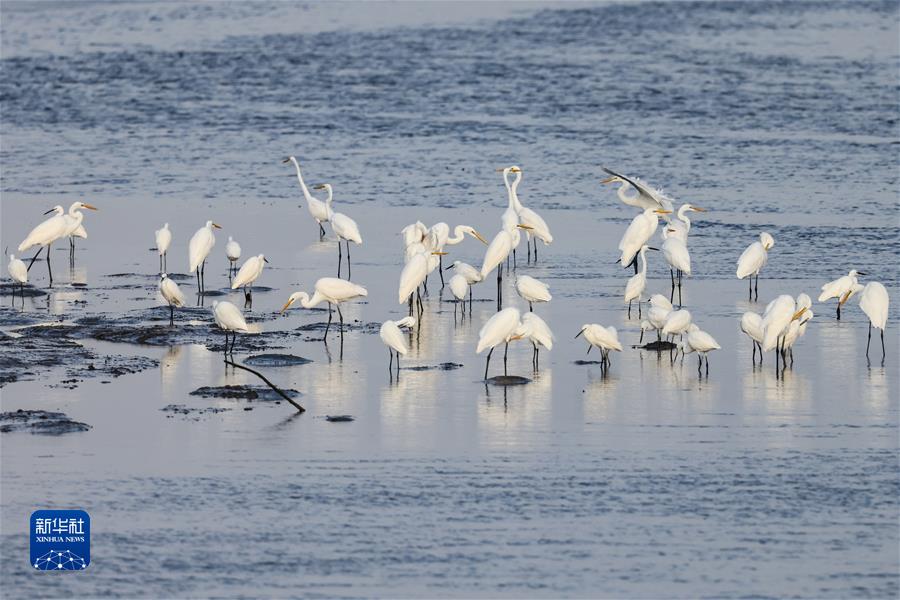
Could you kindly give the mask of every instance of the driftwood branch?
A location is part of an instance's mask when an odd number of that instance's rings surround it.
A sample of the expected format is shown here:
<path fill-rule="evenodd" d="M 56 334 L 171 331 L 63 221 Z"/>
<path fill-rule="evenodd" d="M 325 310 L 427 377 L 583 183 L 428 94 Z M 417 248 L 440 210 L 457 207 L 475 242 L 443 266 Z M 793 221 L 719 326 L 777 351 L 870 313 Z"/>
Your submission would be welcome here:
<path fill-rule="evenodd" d="M 245 370 L 257 376 L 278 394 L 295 407 L 299 413 L 305 412 L 305 408 L 304 408 L 290 397 L 284 392 L 273 384 L 267 378 L 257 371 L 247 367 L 226 359 L 225 363 L 233 367 Z"/>

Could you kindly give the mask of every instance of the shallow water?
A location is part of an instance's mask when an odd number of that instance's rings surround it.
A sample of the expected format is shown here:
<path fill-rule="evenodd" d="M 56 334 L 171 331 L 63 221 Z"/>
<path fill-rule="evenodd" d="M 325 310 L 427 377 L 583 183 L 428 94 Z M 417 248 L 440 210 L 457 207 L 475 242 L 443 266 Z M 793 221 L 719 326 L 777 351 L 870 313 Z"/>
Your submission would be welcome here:
<path fill-rule="evenodd" d="M 883 367 L 879 348 L 865 361 L 866 320 L 853 299 L 838 323 L 831 304 L 814 304 L 816 316 L 796 349 L 794 367 L 777 377 L 771 355 L 756 369 L 736 318 L 781 293 L 809 292 L 854 267 L 884 282 L 897 299 L 896 4 L 639 4 L 560 7 L 460 8 L 449 23 L 443 5 L 419 15 L 362 6 L 348 18 L 317 5 L 260 4 L 251 16 L 241 4 L 4 6 L 2 70 L 2 245 L 13 246 L 49 205 L 83 197 L 98 205 L 71 272 L 61 247 L 53 253 L 53 292 L 0 312 L 4 326 L 61 319 L 91 356 L 142 356 L 160 364 L 123 377 L 87 374 L 83 362 L 45 370 L 2 387 L 2 409 L 59 410 L 94 429 L 62 436 L 2 435 L 2 573 L 8 596 L 248 596 L 723 596 L 886 597 L 898 594 L 898 425 L 897 302 L 891 308 Z M 392 382 L 376 324 L 405 314 L 395 297 L 400 267 L 398 228 L 416 219 L 470 224 L 489 237 L 497 229 L 505 195 L 496 166 L 522 164 L 521 200 L 541 210 L 557 238 L 533 266 L 519 258 L 518 269 L 550 283 L 554 301 L 537 307 L 558 338 L 533 374 L 530 346 L 512 344 L 508 372 L 534 379 L 522 387 L 484 386 L 483 357 L 473 354 L 478 330 L 496 306 L 483 300 L 460 322 L 435 277 L 404 368 L 460 363 L 459 370 L 409 370 Z M 616 243 L 632 212 L 599 184 L 601 163 L 623 168 L 711 210 L 695 219 L 690 238 L 696 276 L 686 281 L 684 304 L 724 348 L 711 356 L 709 378 L 698 376 L 694 356 L 673 364 L 668 355 L 625 348 L 605 377 L 575 334 L 585 321 L 616 325 L 625 344 L 638 343 L 637 319 L 628 320 L 620 299 L 627 275 L 614 264 Z M 226 287 L 224 241 L 233 234 L 248 255 L 264 252 L 270 260 L 251 312 L 258 335 L 238 336 L 238 360 L 264 351 L 297 354 L 314 362 L 290 367 L 257 367 L 279 386 L 299 390 L 307 413 L 297 416 L 287 404 L 190 396 L 200 386 L 260 383 L 253 376 L 224 366 L 207 306 L 178 312 L 174 346 L 97 342 L 79 321 L 111 317 L 122 332 L 161 325 L 167 317 L 156 292 L 152 231 L 168 219 L 174 232 L 169 270 L 185 272 L 187 237 L 209 217 L 224 225 L 206 275 L 211 290 Z M 344 307 L 349 331 L 320 342 L 324 311 L 277 312 L 290 293 L 336 272 L 335 242 L 320 242 L 283 155 L 300 155 L 308 180 L 334 183 L 337 204 L 360 223 L 365 245 L 352 248 L 353 280 L 369 288 L 367 301 Z M 26 517 L 37 507 L 76 507 L 90 511 L 94 533 L 90 571 L 73 579 L 48 578 L 27 566 Z M 776 237 L 757 303 L 747 303 L 745 283 L 733 279 L 733 262 L 762 226 Z M 649 290 L 668 292 L 668 276 L 658 256 L 651 256 Z M 478 262 L 484 247 L 470 238 L 445 258 Z M 171 404 L 230 411 L 183 414 L 160 410 Z M 493 300 L 494 282 L 475 287 L 476 299 Z M 37 262 L 31 274 L 44 287 L 46 264 Z M 325 415 L 354 415 L 353 423 L 328 423 Z M 491 374 L 503 372 L 498 351 Z M 505 298 L 518 302 L 508 279 Z"/>

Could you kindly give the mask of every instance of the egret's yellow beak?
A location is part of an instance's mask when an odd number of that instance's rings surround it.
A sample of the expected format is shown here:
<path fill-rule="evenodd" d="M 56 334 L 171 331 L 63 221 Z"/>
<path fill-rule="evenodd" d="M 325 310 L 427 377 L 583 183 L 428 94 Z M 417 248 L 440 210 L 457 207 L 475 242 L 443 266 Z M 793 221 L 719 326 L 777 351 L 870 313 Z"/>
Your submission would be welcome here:
<path fill-rule="evenodd" d="M 318 184 L 313 186 L 313 189 L 317 190 L 324 189 L 325 189 L 325 185 L 321 184 Z"/>
<path fill-rule="evenodd" d="M 289 157 L 282 160 L 283 165 L 284 163 L 288 163 L 290 162 L 290 158 Z"/>
<path fill-rule="evenodd" d="M 510 172 L 517 173 L 521 172 L 521 169 L 517 167 L 511 167 L 510 170 Z"/>
<path fill-rule="evenodd" d="M 798 319 L 806 312 L 807 308 L 803 307 L 805 308 L 802 308 L 793 314 L 791 321 L 797 320 Z"/>
<path fill-rule="evenodd" d="M 674 211 L 662 209 L 657 209 L 653 211 L 657 214 L 670 214 Z"/>
<path fill-rule="evenodd" d="M 532 230 L 535 229 L 531 226 L 523 224 L 518 224 L 517 227 L 526 230 Z"/>
<path fill-rule="evenodd" d="M 521 339 L 525 337 L 526 336 L 519 334 L 521 335 L 515 335 L 511 337 L 510 336 L 510 341 Z"/>
<path fill-rule="evenodd" d="M 283 306 L 280 312 L 282 314 L 294 303 L 294 299 L 290 298 Z"/>
<path fill-rule="evenodd" d="M 96 207 L 90 204 L 84 203 L 82 203 L 83 208 L 89 209 L 92 210 L 97 211 L 100 210 Z"/>
<path fill-rule="evenodd" d="M 445 252 L 431 252 L 432 255 L 436 255 L 441 256 L 446 255 L 449 253 Z"/>
<path fill-rule="evenodd" d="M 767 245 L 769 244 L 765 245 L 764 244 L 764 248 L 767 252 L 771 247 L 771 245 Z"/>
<path fill-rule="evenodd" d="M 614 183 L 619 181 L 619 177 L 613 176 L 608 178 L 601 180 L 600 184 L 607 184 Z"/>
<path fill-rule="evenodd" d="M 506 168 L 499 168 L 495 170 L 497 171 L 495 172 L 502 172 L 506 170 Z"/>
<path fill-rule="evenodd" d="M 223 228 L 219 225 L 215 223 L 212 223 L 213 228 L 221 229 Z"/>
<path fill-rule="evenodd" d="M 471 235 L 486 245 L 488 244 L 487 240 L 483 237 L 476 231 L 472 230 Z"/>
<path fill-rule="evenodd" d="M 701 212 L 705 212 L 708 210 L 700 207 L 693 206 L 692 209 L 694 211 Z"/>

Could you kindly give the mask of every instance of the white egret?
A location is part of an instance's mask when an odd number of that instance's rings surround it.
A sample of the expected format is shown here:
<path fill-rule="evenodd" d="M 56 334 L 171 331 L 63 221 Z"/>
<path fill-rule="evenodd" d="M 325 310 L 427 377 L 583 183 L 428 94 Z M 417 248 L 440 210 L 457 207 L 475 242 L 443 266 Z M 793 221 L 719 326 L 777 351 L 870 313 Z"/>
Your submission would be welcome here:
<path fill-rule="evenodd" d="M 490 360 L 494 348 L 501 343 L 505 344 L 504 357 L 504 375 L 507 375 L 507 359 L 509 342 L 524 337 L 518 332 L 521 322 L 519 309 L 514 308 L 507 308 L 497 312 L 484 325 L 479 332 L 479 339 L 476 349 L 476 354 L 480 354 L 485 349 L 490 348 L 486 361 L 484 379 L 487 380 Z"/>
<path fill-rule="evenodd" d="M 692 322 L 692 315 L 686 308 L 681 310 L 673 311 L 668 314 L 666 318 L 665 323 L 662 329 L 662 335 L 676 335 L 683 336 L 688 330 Z"/>
<path fill-rule="evenodd" d="M 871 338 L 871 330 L 873 326 L 877 329 L 881 330 L 882 357 L 883 361 L 885 356 L 884 335 L 889 307 L 889 295 L 884 285 L 879 282 L 871 282 L 866 285 L 862 291 L 859 302 L 860 307 L 869 319 L 869 323 L 866 354 L 868 359 L 869 346 Z"/>
<path fill-rule="evenodd" d="M 738 280 L 749 276 L 750 290 L 750 299 L 754 298 L 758 299 L 758 279 L 761 269 L 766 265 L 768 257 L 768 252 L 774 245 L 774 239 L 768 232 L 762 232 L 759 236 L 759 240 L 749 245 L 743 252 L 738 260 L 736 274 Z M 757 285 L 753 286 L 753 279 L 755 275 Z"/>
<path fill-rule="evenodd" d="M 837 313 L 837 320 L 840 320 L 841 312 L 841 306 L 855 293 L 862 290 L 862 286 L 858 284 L 857 276 L 866 274 L 852 269 L 848 274 L 835 280 L 823 285 L 821 289 L 822 291 L 818 299 L 819 302 L 823 302 L 831 298 L 838 298 Z"/>
<path fill-rule="evenodd" d="M 705 360 L 706 366 L 705 372 L 708 377 L 709 366 L 708 359 L 708 353 L 721 348 L 717 341 L 708 333 L 701 330 L 694 324 L 692 324 L 684 340 L 678 345 L 684 354 L 698 352 L 698 374 L 701 374 L 701 366 Z"/>
<path fill-rule="evenodd" d="M 617 248 L 622 252 L 618 262 L 625 268 L 633 265 L 636 274 L 638 269 L 636 258 L 640 248 L 648 242 L 655 232 L 658 226 L 658 215 L 663 214 L 668 214 L 670 211 L 660 209 L 648 208 L 638 215 L 634 217 L 620 241 Z"/>
<path fill-rule="evenodd" d="M 686 243 L 691 227 L 691 220 L 686 216 L 686 211 L 703 212 L 707 210 L 687 203 L 681 206 L 678 210 L 675 217 L 669 220 L 668 227 L 673 231 L 669 234 L 677 237 Z"/>
<path fill-rule="evenodd" d="M 17 258 L 11 253 L 9 256 L 9 261 L 7 269 L 10 276 L 14 282 L 19 284 L 24 305 L 24 288 L 28 278 L 28 271 L 24 262 Z"/>
<path fill-rule="evenodd" d="M 414 243 L 423 243 L 428 232 L 428 229 L 420 220 L 403 228 L 400 233 L 402 240 L 404 250 Z"/>
<path fill-rule="evenodd" d="M 167 252 L 172 240 L 172 234 L 169 228 L 169 223 L 165 223 L 161 229 L 155 231 L 155 242 L 157 251 L 159 256 L 160 267 L 160 273 L 164 273 L 167 268 Z"/>
<path fill-rule="evenodd" d="M 177 283 L 169 277 L 166 273 L 162 273 L 158 286 L 160 293 L 169 305 L 170 309 L 170 326 L 174 325 L 174 307 L 183 307 L 185 304 L 185 298 Z"/>
<path fill-rule="evenodd" d="M 346 280 L 338 278 L 324 277 L 316 281 L 314 294 L 311 298 L 305 291 L 296 292 L 291 295 L 281 310 L 283 314 L 291 305 L 298 300 L 303 308 L 312 308 L 324 301 L 329 303 L 329 315 L 324 337 L 327 337 L 332 319 L 332 306 L 336 307 L 339 314 L 341 327 L 340 332 L 342 338 L 344 321 L 340 307 L 341 303 L 367 296 L 367 290 L 363 287 Z"/>
<path fill-rule="evenodd" d="M 66 236 L 70 230 L 72 223 L 61 206 L 57 206 L 45 213 L 45 215 L 55 211 L 56 214 L 38 225 L 33 229 L 18 247 L 20 253 L 36 245 L 40 247 L 28 266 L 29 270 L 42 250 L 46 249 L 46 256 L 50 285 L 52 286 L 52 276 L 50 247 L 53 242 Z M 79 209 L 84 208 L 92 210 L 98 209 L 90 204 L 75 202 L 73 206 L 76 221 L 80 224 L 80 220 L 83 216 Z"/>
<path fill-rule="evenodd" d="M 529 226 L 520 224 L 511 228 L 502 230 L 496 235 L 487 248 L 481 270 L 482 280 L 497 267 L 497 284 L 498 288 L 497 305 L 499 310 L 502 305 L 502 264 L 509 254 L 520 238 L 519 229 L 529 230 Z"/>
<path fill-rule="evenodd" d="M 468 282 L 464 276 L 458 273 L 449 279 L 449 287 L 453 296 L 457 300 L 454 304 L 454 314 L 456 314 L 457 306 L 461 301 L 463 304 L 463 316 L 465 313 L 465 301 L 466 297 L 470 292 L 470 287 Z"/>
<path fill-rule="evenodd" d="M 329 220 L 333 231 L 338 239 L 339 260 L 338 275 L 340 278 L 342 261 L 341 242 L 346 241 L 348 273 L 347 277 L 348 281 L 351 275 L 350 256 L 350 242 L 352 241 L 358 245 L 361 245 L 363 241 L 357 224 L 353 219 L 342 213 L 336 213 L 330 207 L 330 203 L 332 196 L 332 188 L 328 183 L 314 186 L 314 189 L 325 189 L 328 195 L 329 209 L 328 207 Z"/>
<path fill-rule="evenodd" d="M 205 262 L 215 244 L 215 237 L 213 232 L 213 228 L 221 229 L 221 226 L 211 221 L 207 221 L 205 225 L 196 231 L 189 242 L 189 272 L 196 272 L 198 280 L 198 293 L 202 293 L 205 288 Z"/>
<path fill-rule="evenodd" d="M 763 330 L 764 334 L 762 347 L 763 351 L 776 350 L 776 372 L 778 368 L 779 355 L 783 363 L 786 357 L 784 346 L 784 338 L 788 331 L 792 322 L 798 319 L 809 309 L 805 306 L 798 307 L 793 297 L 789 295 L 781 295 L 768 304 L 763 315 Z"/>
<path fill-rule="evenodd" d="M 553 334 L 549 326 L 543 319 L 533 312 L 522 314 L 520 327 L 516 330 L 516 334 L 528 339 L 533 344 L 533 367 L 536 372 L 539 368 L 539 347 L 545 347 L 548 351 L 552 350 L 554 338 Z"/>
<path fill-rule="evenodd" d="M 269 262 L 262 253 L 256 256 L 252 256 L 246 260 L 232 281 L 231 289 L 234 290 L 244 286 L 245 289 L 245 303 L 249 304 L 252 303 L 252 285 L 260 276 L 266 263 Z"/>
<path fill-rule="evenodd" d="M 617 192 L 618 197 L 624 204 L 642 209 L 661 209 L 671 212 L 673 208 L 671 200 L 660 190 L 656 190 L 645 184 L 638 178 L 630 178 L 619 174 L 605 167 L 601 167 L 610 177 L 601 181 L 602 184 L 622 183 Z M 636 191 L 636 195 L 628 195 L 627 191 L 632 188 Z"/>
<path fill-rule="evenodd" d="M 413 310 L 413 302 L 412 293 L 416 292 L 420 313 L 422 309 L 421 297 L 418 292 L 418 287 L 425 281 L 430 269 L 433 269 L 438 264 L 438 253 L 434 252 L 429 253 L 422 251 L 415 254 L 405 265 L 401 273 L 398 290 L 398 300 L 401 305 L 408 301 L 411 315 Z"/>
<path fill-rule="evenodd" d="M 639 340 L 639 344 L 642 344 L 642 342 L 645 332 L 655 330 L 656 328 L 650 320 L 646 319 L 640 322 L 640 331 L 641 331 Z"/>
<path fill-rule="evenodd" d="M 468 290 L 470 309 L 471 313 L 472 295 L 473 295 L 472 286 L 483 280 L 480 271 L 475 267 L 467 263 L 456 260 L 447 268 L 455 269 L 457 273 L 463 277 L 468 285 Z"/>
<path fill-rule="evenodd" d="M 533 303 L 549 302 L 552 298 L 547 284 L 533 277 L 526 275 L 519 275 L 516 279 L 516 290 L 520 297 L 529 303 L 529 312 L 533 312 Z"/>
<path fill-rule="evenodd" d="M 625 290 L 624 300 L 628 302 L 628 316 L 630 319 L 632 302 L 636 299 L 638 303 L 639 318 L 641 318 L 641 299 L 646 287 L 647 277 L 646 278 L 647 269 L 646 250 L 656 250 L 656 248 L 652 248 L 645 244 L 641 248 L 639 252 L 639 257 L 641 265 L 637 273 L 628 279 Z"/>
<path fill-rule="evenodd" d="M 601 363 L 601 367 L 605 368 L 610 365 L 609 355 L 610 351 L 622 351 L 622 347 L 617 334 L 615 327 L 610 326 L 608 328 L 598 324 L 585 324 L 575 337 L 576 339 L 583 334 L 589 345 L 587 353 L 589 354 L 592 347 L 596 346 L 600 349 L 602 358 Z"/>
<path fill-rule="evenodd" d="M 295 166 L 297 178 L 306 201 L 308 210 L 319 226 L 320 239 L 326 234 L 322 224 L 329 221 L 331 216 L 331 207 L 332 195 L 329 187 L 328 199 L 324 202 L 313 197 L 309 191 L 303 179 L 299 163 L 294 156 L 290 156 L 282 161 L 285 163 L 291 162 Z"/>
<path fill-rule="evenodd" d="M 236 263 L 240 259 L 242 250 L 240 244 L 234 240 L 232 236 L 229 236 L 225 248 L 225 253 L 228 260 L 229 270 L 229 277 L 233 271 L 237 272 L 237 267 Z"/>
<path fill-rule="evenodd" d="M 796 342 L 805 332 L 807 324 L 814 317 L 813 313 L 810 309 L 812 302 L 811 298 L 805 293 L 801 293 L 797 298 L 795 308 L 802 311 L 801 315 L 796 319 L 791 321 L 784 335 L 782 345 L 784 350 L 790 354 L 791 365 L 793 365 L 793 346 Z"/>
<path fill-rule="evenodd" d="M 762 352 L 762 344 L 764 337 L 763 319 L 761 315 L 751 311 L 747 311 L 741 316 L 740 325 L 741 331 L 747 335 L 751 339 L 753 348 L 752 360 L 755 365 L 756 359 L 756 353 L 757 347 L 759 347 L 760 359 L 762 363 L 763 350 Z"/>
<path fill-rule="evenodd" d="M 508 171 L 517 174 L 515 181 L 509 184 L 508 188 L 514 208 L 518 217 L 518 223 L 527 226 L 526 235 L 526 244 L 534 239 L 534 250 L 535 262 L 537 259 L 537 239 L 541 240 L 545 246 L 552 243 L 553 237 L 548 226 L 542 217 L 535 211 L 523 205 L 518 198 L 517 188 L 522 176 L 521 168 L 513 166 L 503 170 L 505 183 Z M 506 220 L 507 218 L 504 212 L 504 227 L 508 226 Z M 528 249 L 530 261 L 531 248 L 529 244 Z"/>
<path fill-rule="evenodd" d="M 85 239 L 87 238 L 87 231 L 83 226 L 83 216 L 80 212 L 80 208 L 86 208 L 90 206 L 80 202 L 75 202 L 70 205 L 68 213 L 65 216 L 68 227 L 65 236 L 69 237 L 70 247 L 70 263 L 74 264 L 75 243 L 73 238 L 78 237 Z"/>
<path fill-rule="evenodd" d="M 648 312 L 648 319 L 656 330 L 658 337 L 658 341 L 661 340 L 660 333 L 665 325 L 669 314 L 673 311 L 674 308 L 669 299 L 660 294 L 653 294 L 650 299 L 650 309 Z"/>
<path fill-rule="evenodd" d="M 225 348 L 226 362 L 228 354 L 233 354 L 236 341 L 236 332 L 248 332 L 248 326 L 245 319 L 238 308 L 230 302 L 224 301 L 214 301 L 212 306 L 215 322 L 225 333 Z M 229 331 L 233 335 L 232 341 L 231 350 L 228 349 L 228 341 Z"/>
<path fill-rule="evenodd" d="M 400 355 L 405 356 L 409 350 L 405 334 L 400 330 L 403 328 L 411 328 L 415 326 L 417 321 L 415 317 L 410 316 L 397 320 L 388 320 L 383 323 L 379 332 L 380 337 L 384 344 L 388 346 L 390 359 L 389 364 L 389 373 L 393 365 L 394 354 L 396 353 L 397 357 L 397 365 L 396 370 L 399 376 L 400 364 Z"/>
<path fill-rule="evenodd" d="M 460 243 L 464 240 L 465 235 L 469 235 L 487 245 L 488 243 L 473 227 L 466 225 L 457 225 L 454 229 L 454 234 L 451 238 L 449 225 L 443 222 L 439 222 L 431 227 L 428 231 L 423 243 L 427 251 L 441 252 L 448 245 L 455 245 Z M 441 255 L 439 257 L 439 269 L 442 286 L 444 285 L 443 270 Z"/>
<path fill-rule="evenodd" d="M 674 298 L 674 293 L 677 279 L 677 284 L 679 299 L 679 306 L 682 306 L 682 274 L 691 275 L 691 261 L 689 252 L 685 241 L 675 235 L 672 229 L 668 227 L 664 230 L 664 240 L 661 248 L 665 259 L 670 266 L 670 274 L 672 279 L 671 298 Z"/>

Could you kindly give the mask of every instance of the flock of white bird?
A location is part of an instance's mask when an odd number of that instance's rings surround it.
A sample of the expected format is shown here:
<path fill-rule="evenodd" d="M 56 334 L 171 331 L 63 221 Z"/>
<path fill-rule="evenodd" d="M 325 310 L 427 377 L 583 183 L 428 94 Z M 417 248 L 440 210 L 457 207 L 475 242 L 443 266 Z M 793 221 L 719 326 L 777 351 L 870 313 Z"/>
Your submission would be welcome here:
<path fill-rule="evenodd" d="M 554 242 L 549 226 L 537 212 L 523 205 L 516 192 L 523 176 L 520 167 L 510 166 L 501 170 L 508 195 L 508 206 L 501 216 L 499 231 L 490 242 L 469 225 L 450 226 L 442 222 L 429 227 L 418 221 L 401 229 L 403 264 L 399 282 L 398 302 L 409 306 L 409 317 L 384 322 L 379 335 L 390 351 L 389 369 L 410 351 L 405 329 L 415 329 L 424 312 L 420 290 L 427 290 L 427 277 L 437 269 L 443 288 L 445 248 L 463 242 L 467 235 L 487 245 L 481 268 L 458 261 L 446 268 L 455 270 L 447 285 L 464 313 L 467 298 L 471 314 L 472 288 L 497 271 L 497 312 L 481 327 L 475 353 L 488 350 L 484 376 L 487 380 L 491 356 L 495 347 L 504 344 L 504 375 L 510 341 L 528 340 L 533 346 L 533 368 L 538 369 L 540 348 L 552 350 L 554 337 L 549 325 L 533 311 L 534 304 L 552 301 L 548 285 L 528 275 L 517 275 L 514 286 L 530 310 L 524 314 L 514 307 L 503 307 L 502 286 L 504 265 L 516 264 L 516 250 L 525 238 L 529 262 L 537 259 L 538 240 L 546 246 Z M 683 354 L 698 353 L 698 371 L 705 362 L 708 374 L 708 353 L 720 349 L 718 342 L 695 323 L 692 314 L 681 306 L 682 278 L 692 274 L 688 244 L 692 223 L 687 213 L 705 210 L 685 203 L 675 212 L 671 197 L 639 180 L 603 168 L 609 176 L 602 183 L 618 183 L 617 197 L 625 204 L 642 210 L 629 224 L 618 246 L 621 266 L 635 270 L 626 284 L 624 296 L 629 316 L 636 300 L 642 343 L 645 332 L 656 331 L 658 340 L 647 347 L 672 349 Z M 318 226 L 320 238 L 325 236 L 324 224 L 328 222 L 338 241 L 338 276 L 318 279 L 311 297 L 305 290 L 292 293 L 282 308 L 283 313 L 296 303 L 307 309 L 325 302 L 330 306 L 325 338 L 332 323 L 332 306 L 337 309 L 343 334 L 342 303 L 367 296 L 367 289 L 350 281 L 350 243 L 363 244 L 359 228 L 353 219 L 332 209 L 333 191 L 329 183 L 313 186 L 328 195 L 324 202 L 314 197 L 305 183 L 298 160 L 292 156 L 283 161 L 292 163 L 309 211 Z M 753 343 L 753 360 L 774 349 L 783 365 L 813 317 L 812 298 L 803 292 L 796 297 L 779 294 L 761 313 L 747 312 L 740 317 L 740 327 Z M 35 259 L 45 250 L 51 287 L 50 246 L 65 237 L 70 239 L 70 260 L 74 260 L 74 237 L 87 238 L 82 209 L 98 210 L 90 204 L 75 201 L 67 212 L 59 205 L 44 214 L 56 213 L 35 227 L 18 247 L 19 253 L 38 245 L 38 250 L 28 266 L 10 254 L 9 274 L 23 289 Z M 858 283 L 859 271 L 851 270 L 849 274 L 822 286 L 819 303 L 836 297 L 838 320 L 844 303 L 858 293 L 860 307 L 869 319 L 868 354 L 872 327 L 881 330 L 882 360 L 889 299 L 886 288 L 880 282 Z M 250 257 L 238 268 L 242 248 L 231 236 L 225 247 L 232 289 L 245 291 L 245 308 L 252 304 L 251 286 L 259 279 L 268 261 L 263 254 Z M 775 240 L 764 231 L 738 258 L 736 278 L 750 280 L 750 299 L 758 298 L 758 280 Z M 170 307 L 170 324 L 174 324 L 174 308 L 185 306 L 185 296 L 176 282 L 167 275 L 167 253 L 173 238 L 168 223 L 154 233 L 160 268 L 159 292 Z M 205 290 L 205 264 L 215 244 L 216 223 L 208 221 L 189 240 L 189 272 L 196 273 L 198 294 Z M 670 295 L 650 294 L 646 320 L 641 309 L 647 286 L 647 250 L 661 250 L 671 274 Z M 214 320 L 226 335 L 225 354 L 233 353 L 237 332 L 249 331 L 241 310 L 229 301 L 212 302 Z M 616 328 L 585 323 L 577 335 L 601 351 L 601 368 L 608 368 L 610 352 L 623 350 Z M 659 249 L 649 245 L 659 226 L 660 216 L 664 221 Z M 343 259 L 342 241 L 346 249 L 347 279 L 341 279 Z M 678 308 L 672 304 L 678 291 Z"/>

